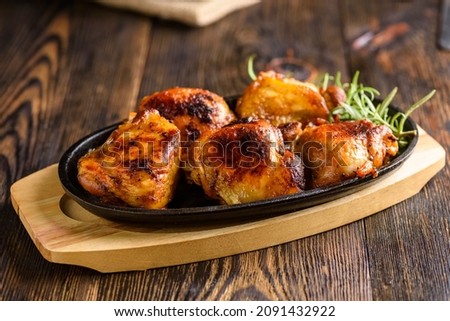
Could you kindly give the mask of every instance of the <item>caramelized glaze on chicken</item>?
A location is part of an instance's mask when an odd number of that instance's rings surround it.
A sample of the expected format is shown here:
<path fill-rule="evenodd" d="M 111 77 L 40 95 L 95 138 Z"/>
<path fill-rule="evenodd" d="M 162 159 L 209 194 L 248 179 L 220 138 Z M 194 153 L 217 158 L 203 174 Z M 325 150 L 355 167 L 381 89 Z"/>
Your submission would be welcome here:
<path fill-rule="evenodd" d="M 305 124 L 309 122 L 314 121 L 318 118 L 328 118 L 329 112 L 326 102 L 316 86 L 312 84 L 285 77 L 272 71 L 267 72 L 260 72 L 256 80 L 249 85 L 242 96 L 238 101 L 236 108 L 236 112 L 239 117 L 250 117 L 266 119 L 272 124 L 276 126 L 286 123 L 297 121 Z"/>
<path fill-rule="evenodd" d="M 301 192 L 304 188 L 304 178 L 301 160 L 292 153 L 284 148 L 281 134 L 279 130 L 268 122 L 264 120 L 241 119 L 237 122 L 224 127 L 209 135 L 203 137 L 195 147 L 195 165 L 191 174 L 194 182 L 202 186 L 206 195 L 228 205 L 262 200 L 279 196 Z"/>
<path fill-rule="evenodd" d="M 296 145 L 295 151 L 301 154 L 304 163 L 311 175 L 310 186 L 312 188 L 328 186 L 339 183 L 347 179 L 369 175 L 377 176 L 377 169 L 388 162 L 398 151 L 398 144 L 396 138 L 388 127 L 383 125 L 376 125 L 366 120 L 324 124 L 319 126 L 310 126 L 305 128 Z"/>
<path fill-rule="evenodd" d="M 129 120 L 118 127 L 110 136 L 104 144 L 81 157 L 78 163 L 78 180 L 82 187 L 92 194 L 108 202 L 152 209 L 164 208 L 172 198 L 178 177 L 179 143 L 179 131 L 177 127 L 162 117 L 154 110 L 144 110 L 136 114 L 132 113 Z"/>
<path fill-rule="evenodd" d="M 261 72 L 256 80 L 249 86 L 238 101 L 236 109 L 238 120 L 222 97 L 203 89 L 187 88 L 172 88 L 144 97 L 136 113 L 114 131 L 103 145 L 87 153 L 78 161 L 78 180 L 87 191 L 107 202 L 151 209 L 165 208 L 173 197 L 180 169 L 185 169 L 185 179 L 201 186 L 206 196 L 228 205 L 252 202 L 301 192 L 307 188 L 330 186 L 355 177 L 376 176 L 379 168 L 389 162 L 398 152 L 397 139 L 388 127 L 374 124 L 367 120 L 329 123 L 328 118 L 331 110 L 346 100 L 345 92 L 334 85 L 320 90 L 312 84 L 298 81 L 273 72 Z"/>
<path fill-rule="evenodd" d="M 148 110 L 157 110 L 162 116 L 171 121 L 179 128 L 181 135 L 181 159 L 184 163 L 188 158 L 187 154 L 188 148 L 191 144 L 201 136 L 208 134 L 228 124 L 236 118 L 223 98 L 214 93 L 203 89 L 191 88 L 172 88 L 144 97 L 139 107 L 139 111 Z"/>

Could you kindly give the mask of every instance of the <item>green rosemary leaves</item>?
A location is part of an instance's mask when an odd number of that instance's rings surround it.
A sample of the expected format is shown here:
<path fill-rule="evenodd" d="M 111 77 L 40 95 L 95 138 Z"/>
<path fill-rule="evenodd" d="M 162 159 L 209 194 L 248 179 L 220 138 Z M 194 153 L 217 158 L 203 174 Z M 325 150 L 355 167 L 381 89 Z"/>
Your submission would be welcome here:
<path fill-rule="evenodd" d="M 376 124 L 384 125 L 388 126 L 399 140 L 399 145 L 403 146 L 407 145 L 407 136 L 416 134 L 415 132 L 405 131 L 404 126 L 406 120 L 414 110 L 418 108 L 426 102 L 436 93 L 435 89 L 408 108 L 406 112 L 398 112 L 394 114 L 389 112 L 389 107 L 397 92 L 397 88 L 395 88 L 382 100 L 377 100 L 377 96 L 380 95 L 379 91 L 372 87 L 369 87 L 359 83 L 359 72 L 356 72 L 353 77 L 351 83 L 342 83 L 340 74 L 338 72 L 334 78 L 328 74 L 324 76 L 321 85 L 324 89 L 329 86 L 331 82 L 345 91 L 347 97 L 345 102 L 343 102 L 338 106 L 332 110 L 331 121 L 337 116 L 341 120 L 357 120 L 366 119 L 371 121 Z"/>

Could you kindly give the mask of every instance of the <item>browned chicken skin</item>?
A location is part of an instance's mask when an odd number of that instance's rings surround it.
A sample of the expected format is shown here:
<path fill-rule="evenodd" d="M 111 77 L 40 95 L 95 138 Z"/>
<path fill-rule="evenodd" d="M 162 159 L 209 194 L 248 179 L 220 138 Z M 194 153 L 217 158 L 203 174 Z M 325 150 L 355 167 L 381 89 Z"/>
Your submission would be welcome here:
<path fill-rule="evenodd" d="M 289 122 L 291 123 L 286 123 L 279 126 L 278 127 L 282 135 L 285 147 L 289 150 L 293 151 L 293 149 L 295 145 L 302 133 L 302 124 L 299 122 Z"/>
<path fill-rule="evenodd" d="M 324 98 L 327 106 L 330 111 L 341 104 L 341 103 L 345 102 L 347 97 L 345 91 L 341 88 L 335 85 L 331 85 L 324 89 L 320 88 L 319 92 Z"/>
<path fill-rule="evenodd" d="M 195 166 L 191 174 L 193 181 L 202 186 L 206 195 L 228 205 L 262 200 L 279 196 L 302 192 L 304 188 L 304 180 L 303 169 L 300 159 L 284 148 L 280 131 L 265 120 L 257 120 L 244 119 L 222 128 L 208 136 L 203 137 L 195 148 Z"/>
<path fill-rule="evenodd" d="M 266 119 L 272 124 L 276 126 L 295 121 L 305 124 L 309 122 L 314 121 L 318 118 L 328 118 L 329 112 L 325 99 L 320 93 L 318 88 L 314 84 L 300 81 L 270 71 L 268 72 L 260 72 L 256 80 L 249 85 L 242 96 L 238 101 L 236 108 L 236 112 L 239 117 L 250 117 Z"/>
<path fill-rule="evenodd" d="M 172 198 L 177 180 L 178 173 L 179 147 L 179 131 L 177 127 L 159 115 L 157 111 L 143 110 L 135 116 L 133 112 L 129 120 L 120 126 L 114 131 L 103 145 L 91 151 L 82 157 L 78 163 L 78 179 L 81 185 L 90 193 L 112 203 L 127 204 L 131 206 L 152 209 L 164 208 Z"/>
<path fill-rule="evenodd" d="M 328 186 L 339 183 L 347 179 L 369 175 L 377 176 L 377 169 L 388 162 L 398 151 L 398 145 L 397 140 L 388 127 L 383 125 L 376 125 L 366 120 L 324 124 L 319 126 L 310 126 L 305 128 L 295 147 L 295 151 L 301 154 L 305 165 L 311 173 L 310 187 L 312 188 Z"/>
<path fill-rule="evenodd" d="M 301 192 L 307 188 L 330 186 L 351 178 L 377 174 L 377 170 L 398 153 L 397 140 L 388 127 L 374 124 L 368 120 L 328 123 L 330 110 L 346 100 L 345 93 L 336 86 L 320 90 L 312 84 L 297 81 L 272 72 L 259 73 L 258 79 L 249 86 L 238 102 L 237 111 L 240 117 L 238 121 L 223 98 L 206 90 L 191 88 L 174 88 L 152 94 L 143 99 L 136 113 L 130 114 L 130 119 L 113 132 L 103 145 L 89 152 L 78 161 L 78 180 L 86 190 L 108 202 L 152 209 L 164 208 L 172 200 L 181 167 L 185 170 L 187 179 L 201 186 L 208 197 L 229 205 L 258 201 Z"/>
<path fill-rule="evenodd" d="M 223 98 L 207 90 L 194 88 L 179 88 L 177 87 L 152 94 L 143 98 L 139 107 L 139 111 L 146 110 L 157 110 L 162 116 L 171 121 L 179 128 L 181 136 L 181 154 L 182 168 L 188 157 L 187 152 L 190 145 L 201 136 L 208 134 L 228 124 L 236 118 Z"/>

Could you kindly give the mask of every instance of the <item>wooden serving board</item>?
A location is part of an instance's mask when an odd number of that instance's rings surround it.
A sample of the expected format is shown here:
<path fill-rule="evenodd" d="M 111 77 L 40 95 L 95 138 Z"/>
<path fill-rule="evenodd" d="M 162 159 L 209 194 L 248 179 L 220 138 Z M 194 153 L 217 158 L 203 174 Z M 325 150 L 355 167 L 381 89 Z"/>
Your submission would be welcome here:
<path fill-rule="evenodd" d="M 138 270 L 182 264 L 227 256 L 272 246 L 305 237 L 339 227 L 371 215 L 413 196 L 440 170 L 444 167 L 446 157 L 444 148 L 420 128 L 419 140 L 412 154 L 398 170 L 363 189 L 352 194 L 324 204 L 280 216 L 244 222 L 226 222 L 187 226 L 157 227 L 151 225 L 113 222 L 96 216 L 85 210 L 65 194 L 60 184 L 57 171 L 57 163 L 15 182 L 11 188 L 11 199 L 14 207 L 27 231 L 43 257 L 51 262 L 84 266 L 103 272 L 112 272 Z"/>

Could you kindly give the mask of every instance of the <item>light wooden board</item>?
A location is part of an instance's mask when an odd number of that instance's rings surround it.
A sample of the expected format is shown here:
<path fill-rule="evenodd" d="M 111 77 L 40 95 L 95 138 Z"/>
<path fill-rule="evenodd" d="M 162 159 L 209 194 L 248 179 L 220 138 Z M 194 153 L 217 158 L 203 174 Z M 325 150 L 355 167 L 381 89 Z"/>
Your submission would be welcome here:
<path fill-rule="evenodd" d="M 154 227 L 143 224 L 128 224 L 109 221 L 91 214 L 65 195 L 59 181 L 56 164 L 43 169 L 16 182 L 11 188 L 11 199 L 14 207 L 31 238 L 44 258 L 51 262 L 84 266 L 103 272 L 114 272 L 146 269 L 194 262 L 227 256 L 272 246 L 302 238 L 336 228 L 363 218 L 387 208 L 408 198 L 419 192 L 430 179 L 445 166 L 445 149 L 421 129 L 418 143 L 412 155 L 398 170 L 358 192 L 324 204 L 280 216 L 241 223 L 212 223 L 199 226 Z"/>

